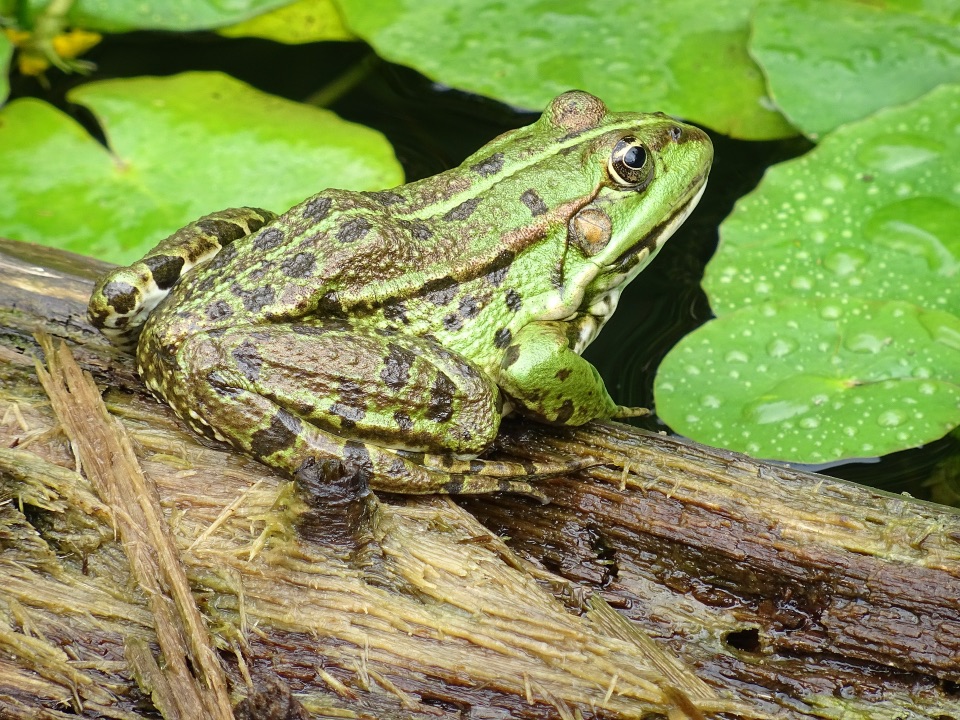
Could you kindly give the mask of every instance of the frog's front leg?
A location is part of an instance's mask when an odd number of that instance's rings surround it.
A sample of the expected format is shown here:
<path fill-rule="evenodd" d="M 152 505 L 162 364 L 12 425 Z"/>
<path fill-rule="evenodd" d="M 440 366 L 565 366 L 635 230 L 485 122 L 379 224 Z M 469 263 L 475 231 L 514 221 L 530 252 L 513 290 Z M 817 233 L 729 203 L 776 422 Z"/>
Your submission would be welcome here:
<path fill-rule="evenodd" d="M 494 440 L 500 421 L 500 395 L 496 385 L 471 362 L 429 340 L 373 330 L 345 321 L 319 321 L 309 324 L 279 324 L 244 326 L 195 334 L 184 341 L 176 356 L 172 375 L 157 365 L 160 355 L 151 346 L 149 331 L 138 353 L 148 381 L 194 429 L 230 442 L 237 448 L 293 478 L 307 461 L 325 458 L 342 460 L 349 468 L 361 472 L 374 489 L 405 493 L 467 493 L 507 491 L 537 494 L 524 479 L 465 475 L 422 465 L 390 448 L 458 454 L 478 454 Z"/>
<path fill-rule="evenodd" d="M 619 418 L 649 414 L 645 409 L 620 406 L 610 396 L 596 368 L 573 350 L 581 330 L 575 319 L 571 321 L 544 321 L 530 323 L 517 332 L 505 352 L 498 383 L 520 414 L 545 422 L 568 425 L 580 425 L 594 419 Z"/>

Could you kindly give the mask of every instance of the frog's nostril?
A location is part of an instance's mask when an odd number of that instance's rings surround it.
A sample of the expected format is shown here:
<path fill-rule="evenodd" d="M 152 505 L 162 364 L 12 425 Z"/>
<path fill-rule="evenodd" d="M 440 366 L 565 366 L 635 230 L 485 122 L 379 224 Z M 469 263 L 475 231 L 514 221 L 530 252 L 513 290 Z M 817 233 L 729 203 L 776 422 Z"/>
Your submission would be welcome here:
<path fill-rule="evenodd" d="M 672 126 L 669 130 L 670 137 L 674 142 L 678 142 L 681 138 L 683 134 L 683 129 L 679 126 Z"/>

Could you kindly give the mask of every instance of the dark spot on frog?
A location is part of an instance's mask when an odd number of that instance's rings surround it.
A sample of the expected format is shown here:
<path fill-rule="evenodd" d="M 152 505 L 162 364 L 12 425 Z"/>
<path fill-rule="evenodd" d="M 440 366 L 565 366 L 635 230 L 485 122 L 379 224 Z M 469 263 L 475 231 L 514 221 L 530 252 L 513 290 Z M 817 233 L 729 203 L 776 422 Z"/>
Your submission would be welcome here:
<path fill-rule="evenodd" d="M 390 191 L 375 191 L 373 192 L 364 192 L 363 194 L 380 204 L 387 207 L 401 203 L 405 199 L 397 193 Z"/>
<path fill-rule="evenodd" d="M 388 346 L 388 351 L 381 374 L 381 378 L 391 390 L 398 391 L 409 383 L 409 374 L 415 359 L 414 353 L 391 342 Z"/>
<path fill-rule="evenodd" d="M 472 319 L 478 314 L 481 308 L 480 304 L 474 296 L 470 295 L 466 295 L 461 300 L 459 306 L 459 314 L 466 319 Z"/>
<path fill-rule="evenodd" d="M 308 200 L 303 210 L 303 215 L 311 220 L 315 222 L 322 220 L 328 215 L 332 205 L 332 201 L 330 198 L 317 196 Z"/>
<path fill-rule="evenodd" d="M 235 283 L 231 289 L 235 296 L 239 298 L 248 312 L 255 313 L 262 311 L 264 307 L 270 304 L 274 301 L 275 295 L 274 290 L 269 287 L 262 287 L 247 291 Z"/>
<path fill-rule="evenodd" d="M 233 399 L 242 395 L 245 391 L 237 387 L 233 382 L 229 380 L 219 370 L 215 370 L 208 373 L 206 377 L 207 385 L 220 397 Z"/>
<path fill-rule="evenodd" d="M 436 422 L 446 422 L 453 416 L 453 396 L 456 388 L 453 382 L 443 373 L 438 373 L 433 384 L 427 410 L 427 417 Z"/>
<path fill-rule="evenodd" d="M 504 162 L 504 153 L 499 152 L 490 156 L 471 166 L 470 169 L 483 177 L 487 177 L 496 174 L 502 170 Z"/>
<path fill-rule="evenodd" d="M 126 328 L 130 323 L 132 317 L 126 316 L 117 316 L 113 322 L 113 326 L 118 329 Z"/>
<path fill-rule="evenodd" d="M 290 407 L 295 410 L 297 415 L 303 418 L 309 418 L 314 415 L 317 409 L 316 405 L 307 401 L 298 399 L 291 399 L 287 401 Z"/>
<path fill-rule="evenodd" d="M 499 349 L 507 348 L 512 338 L 512 334 L 509 328 L 502 328 L 497 331 L 494 337 L 494 345 Z"/>
<path fill-rule="evenodd" d="M 354 441 L 347 441 L 344 446 L 343 453 L 343 464 L 350 470 L 357 473 L 360 479 L 365 483 L 369 483 L 373 476 L 373 464 L 368 450 L 364 444 Z"/>
<path fill-rule="evenodd" d="M 313 253 L 301 252 L 294 256 L 285 258 L 281 264 L 281 269 L 288 277 L 295 278 L 303 278 L 312 274 L 314 270 L 316 262 L 316 257 Z"/>
<path fill-rule="evenodd" d="M 88 308 L 88 314 L 93 324 L 99 328 L 105 327 L 106 321 L 113 313 L 113 308 L 106 304 L 97 304 L 97 307 L 92 304 Z M 128 319 L 126 318 L 115 318 L 114 325 L 118 325 L 120 319 Z"/>
<path fill-rule="evenodd" d="M 246 275 L 246 279 L 253 282 L 258 282 L 267 274 L 268 268 L 264 263 L 251 269 Z"/>
<path fill-rule="evenodd" d="M 447 212 L 442 218 L 446 222 L 454 221 L 462 221 L 468 219 L 474 212 L 481 200 L 480 196 L 466 200 Z"/>
<path fill-rule="evenodd" d="M 611 265 L 612 272 L 619 273 L 624 273 L 630 270 L 640 260 L 641 254 L 645 251 L 652 253 L 657 249 L 657 240 L 662 233 L 665 226 L 669 223 L 673 216 L 667 218 L 656 225 L 651 230 L 647 235 L 645 241 L 637 243 L 619 256 Z"/>
<path fill-rule="evenodd" d="M 459 494 L 462 492 L 465 485 L 465 477 L 461 474 L 451 474 L 450 479 L 444 486 L 444 491 L 449 494 L 454 495 Z"/>
<path fill-rule="evenodd" d="M 398 225 L 408 232 L 415 240 L 424 241 L 428 240 L 432 237 L 433 233 L 429 226 L 418 220 L 413 221 L 405 220 L 399 220 Z"/>
<path fill-rule="evenodd" d="M 453 313 L 444 317 L 443 322 L 444 328 L 448 331 L 453 332 L 463 328 L 463 319 L 458 313 Z"/>
<path fill-rule="evenodd" d="M 269 211 L 259 208 L 251 208 L 247 207 L 246 210 L 253 211 L 246 214 L 245 218 L 247 229 L 246 235 L 257 231 L 276 218 L 275 214 Z M 244 230 L 240 226 L 239 233 L 235 237 L 231 236 L 229 243 L 235 240 L 245 236 Z"/>
<path fill-rule="evenodd" d="M 284 233 L 279 229 L 274 227 L 270 227 L 259 232 L 253 239 L 253 245 L 257 250 L 264 251 L 271 250 L 281 245 L 284 240 Z"/>
<path fill-rule="evenodd" d="M 401 478 L 407 476 L 407 469 L 402 459 L 398 457 L 394 457 L 386 470 L 381 472 L 385 475 L 392 478 Z"/>
<path fill-rule="evenodd" d="M 154 255 L 144 259 L 143 262 L 151 272 L 154 281 L 158 288 L 162 290 L 166 290 L 173 286 L 175 282 L 179 279 L 184 263 L 184 259 L 178 256 L 164 255 Z"/>
<path fill-rule="evenodd" d="M 339 403 L 334 403 L 330 408 L 330 413 L 340 418 L 340 429 L 353 429 L 356 425 L 357 421 L 362 420 L 365 415 L 365 409 Z"/>
<path fill-rule="evenodd" d="M 458 288 L 457 282 L 454 278 L 437 278 L 423 284 L 420 289 L 419 294 L 435 305 L 440 306 L 446 305 L 456 296 Z"/>
<path fill-rule="evenodd" d="M 226 301 L 221 299 L 214 302 L 209 305 L 206 310 L 206 315 L 209 320 L 220 320 L 230 317 L 233 313 L 231 306 Z"/>
<path fill-rule="evenodd" d="M 499 287 L 503 282 L 510 269 L 504 266 L 503 268 L 499 268 L 489 273 L 486 277 L 488 283 L 494 287 Z"/>
<path fill-rule="evenodd" d="M 480 460 L 471 460 L 469 468 L 470 473 L 477 474 L 483 473 L 485 467 L 485 463 Z"/>
<path fill-rule="evenodd" d="M 527 475 L 536 475 L 538 471 L 536 464 L 528 460 L 521 459 L 517 461 L 524 469 Z"/>
<path fill-rule="evenodd" d="M 214 274 L 206 274 L 194 285 L 194 289 L 199 293 L 205 294 L 209 292 L 220 278 Z"/>
<path fill-rule="evenodd" d="M 357 217 L 346 221 L 337 231 L 335 235 L 336 239 L 343 243 L 349 243 L 357 241 L 363 238 L 371 228 L 370 222 L 365 218 L 361 217 Z"/>
<path fill-rule="evenodd" d="M 103 294 L 109 305 L 116 313 L 125 314 L 130 313 L 138 302 L 140 291 L 131 284 L 120 281 L 114 281 L 106 284 L 103 289 Z"/>
<path fill-rule="evenodd" d="M 572 131 L 559 138 L 558 143 L 563 144 L 575 139 L 586 132 L 587 128 L 585 128 L 580 130 Z M 577 148 L 571 145 L 562 149 L 560 152 L 566 154 Z"/>
<path fill-rule="evenodd" d="M 505 301 L 508 309 L 514 312 L 518 311 L 522 304 L 522 299 L 519 293 L 515 289 L 511 288 L 505 292 Z"/>
<path fill-rule="evenodd" d="M 245 341 L 231 351 L 231 355 L 235 362 L 239 371 L 252 383 L 258 382 L 263 361 L 263 359 L 256 346 L 249 341 Z"/>
<path fill-rule="evenodd" d="M 281 408 L 273 416 L 268 427 L 254 432 L 251 438 L 251 451 L 255 456 L 266 458 L 276 453 L 288 449 L 293 446 L 297 438 L 301 434 L 303 427 L 301 419 Z"/>
<path fill-rule="evenodd" d="M 555 373 L 555 377 L 560 381 L 565 381 L 570 375 L 572 371 L 568 368 L 562 368 Z"/>
<path fill-rule="evenodd" d="M 557 413 L 555 420 L 555 422 L 563 424 L 567 422 L 572 417 L 574 410 L 573 402 L 569 399 L 564 401 Z"/>
<path fill-rule="evenodd" d="M 246 234 L 246 230 L 242 227 L 233 222 L 223 220 L 205 219 L 194 223 L 193 230 L 200 233 L 199 237 L 194 236 L 189 243 L 183 246 L 187 260 L 191 263 L 195 263 L 197 259 L 214 251 L 218 251 Z"/>
<path fill-rule="evenodd" d="M 218 270 L 223 268 L 231 262 L 236 256 L 238 252 L 237 246 L 233 244 L 230 244 L 221 249 L 207 267 L 208 270 Z"/>
<path fill-rule="evenodd" d="M 406 432 L 413 428 L 413 422 L 409 414 L 399 410 L 394 413 L 393 417 L 399 429 Z"/>
<path fill-rule="evenodd" d="M 525 191 L 520 197 L 521 202 L 530 210 L 531 215 L 535 217 L 549 212 L 547 206 L 543 200 L 533 188 Z"/>
<path fill-rule="evenodd" d="M 402 302 L 397 302 L 384 306 L 383 313 L 385 319 L 392 321 L 398 321 L 407 324 L 409 320 L 406 314 L 407 310 L 405 304 Z"/>
<path fill-rule="evenodd" d="M 343 380 L 338 389 L 338 401 L 332 404 L 330 408 L 331 413 L 341 418 L 340 428 L 349 429 L 355 427 L 357 421 L 361 420 L 365 417 L 364 398 L 364 392 L 359 384 L 351 380 Z"/>
<path fill-rule="evenodd" d="M 551 269 L 550 278 L 551 285 L 558 290 L 562 290 L 564 286 L 562 261 Z"/>
<path fill-rule="evenodd" d="M 506 350 L 502 362 L 502 366 L 506 368 L 515 363 L 520 358 L 520 348 L 516 345 L 510 345 Z"/>
<path fill-rule="evenodd" d="M 509 250 L 503 250 L 497 256 L 482 272 L 486 272 L 486 279 L 488 283 L 494 287 L 499 287 L 506 277 L 509 271 L 511 263 L 514 261 L 515 253 Z"/>

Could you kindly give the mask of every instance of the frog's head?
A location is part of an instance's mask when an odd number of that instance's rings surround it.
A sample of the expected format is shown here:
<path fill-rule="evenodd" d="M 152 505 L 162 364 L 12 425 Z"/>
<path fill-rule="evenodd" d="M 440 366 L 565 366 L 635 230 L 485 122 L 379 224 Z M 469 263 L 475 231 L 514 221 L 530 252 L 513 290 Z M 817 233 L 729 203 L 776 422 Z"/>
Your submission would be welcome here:
<path fill-rule="evenodd" d="M 713 156 L 712 142 L 703 131 L 662 114 L 609 113 L 602 101 L 584 92 L 572 91 L 555 98 L 539 122 L 562 141 L 574 142 L 568 161 L 576 163 L 578 173 L 588 176 L 588 191 L 580 197 L 583 202 L 568 218 L 563 265 L 564 284 L 584 294 L 581 308 L 623 286 L 642 270 L 694 208 L 704 189 Z"/>

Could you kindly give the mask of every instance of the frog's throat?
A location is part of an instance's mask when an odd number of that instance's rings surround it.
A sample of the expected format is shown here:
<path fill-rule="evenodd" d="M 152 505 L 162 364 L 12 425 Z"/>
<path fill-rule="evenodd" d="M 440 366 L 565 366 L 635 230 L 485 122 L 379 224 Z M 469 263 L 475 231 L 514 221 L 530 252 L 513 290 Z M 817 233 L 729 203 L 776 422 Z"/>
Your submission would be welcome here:
<path fill-rule="evenodd" d="M 679 205 L 671 215 L 659 223 L 647 233 L 643 240 L 625 251 L 606 268 L 600 267 L 598 277 L 603 276 L 605 270 L 617 269 L 611 275 L 615 280 L 606 285 L 606 289 L 621 286 L 633 280 L 653 259 L 666 242 L 686 220 L 698 204 L 706 188 L 706 179 L 704 179 L 699 188 L 686 203 Z M 598 292 L 603 292 L 605 288 L 598 288 Z"/>

